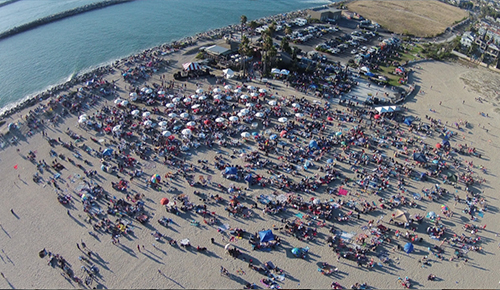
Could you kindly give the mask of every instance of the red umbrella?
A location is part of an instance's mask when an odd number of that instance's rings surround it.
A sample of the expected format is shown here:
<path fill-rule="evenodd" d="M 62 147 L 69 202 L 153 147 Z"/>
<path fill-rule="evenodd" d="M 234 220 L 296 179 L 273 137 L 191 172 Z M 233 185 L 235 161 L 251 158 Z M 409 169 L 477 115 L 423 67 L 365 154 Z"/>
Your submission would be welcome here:
<path fill-rule="evenodd" d="M 169 200 L 166 198 L 162 198 L 160 202 L 162 204 L 160 205 L 165 205 L 169 203 Z"/>
<path fill-rule="evenodd" d="M 330 116 L 328 116 L 327 119 L 329 121 L 333 121 L 333 118 Z"/>
<path fill-rule="evenodd" d="M 380 114 L 376 114 L 374 117 L 374 119 L 378 119 L 382 116 Z"/>
<path fill-rule="evenodd" d="M 280 137 L 283 137 L 287 132 L 288 131 L 284 130 L 282 132 L 281 130 Z"/>
<path fill-rule="evenodd" d="M 211 121 L 207 119 L 204 121 L 205 126 L 206 125 L 212 124 L 211 123 Z"/>
<path fill-rule="evenodd" d="M 439 149 L 443 146 L 439 143 L 438 143 L 434 146 L 438 149 Z"/>

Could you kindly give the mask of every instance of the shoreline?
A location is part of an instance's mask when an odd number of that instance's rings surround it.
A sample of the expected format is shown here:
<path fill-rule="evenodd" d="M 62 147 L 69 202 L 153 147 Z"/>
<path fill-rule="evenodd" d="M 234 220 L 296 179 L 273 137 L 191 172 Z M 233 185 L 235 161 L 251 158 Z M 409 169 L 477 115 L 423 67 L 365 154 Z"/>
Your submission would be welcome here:
<path fill-rule="evenodd" d="M 58 93 L 65 90 L 69 90 L 73 87 L 88 81 L 94 74 L 98 77 L 103 77 L 107 75 L 117 62 L 126 62 L 128 58 L 135 57 L 153 50 L 160 50 L 164 49 L 173 50 L 177 48 L 185 48 L 195 46 L 198 41 L 205 41 L 221 39 L 225 34 L 238 32 L 241 26 L 237 24 L 231 24 L 226 26 L 209 30 L 168 42 L 149 48 L 143 50 L 136 53 L 132 53 L 124 57 L 113 59 L 101 64 L 97 64 L 95 68 L 88 68 L 74 74 L 69 80 L 50 85 L 46 88 L 28 95 L 17 101 L 6 104 L 3 108 L 0 108 L 0 122 L 14 114 L 30 106 L 34 106 L 41 101 L 47 100 L 48 98 L 57 96 Z M 268 23 L 273 20 L 282 19 L 290 19 L 304 16 L 306 10 L 321 6 L 315 6 L 305 9 L 292 11 L 260 18 L 253 20 L 259 23 L 263 22 Z M 178 51 L 170 51 L 167 55 Z"/>

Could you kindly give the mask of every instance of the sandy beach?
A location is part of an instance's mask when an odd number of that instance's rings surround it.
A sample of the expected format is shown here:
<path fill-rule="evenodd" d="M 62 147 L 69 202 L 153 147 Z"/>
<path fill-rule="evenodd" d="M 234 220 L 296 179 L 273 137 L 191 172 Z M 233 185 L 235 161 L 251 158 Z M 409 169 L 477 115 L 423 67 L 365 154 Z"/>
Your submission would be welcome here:
<path fill-rule="evenodd" d="M 335 281 L 347 289 L 355 283 L 367 283 L 368 287 L 402 289 L 398 277 L 411 279 L 412 288 L 497 288 L 499 283 L 494 274 L 499 264 L 496 258 L 499 247 L 497 234 L 500 230 L 494 219 L 500 205 L 494 191 L 500 184 L 496 177 L 498 154 L 497 101 L 498 76 L 484 68 L 471 66 L 464 63 L 427 61 L 413 64 L 409 84 L 416 86 L 419 92 L 405 101 L 402 115 L 420 118 L 420 122 L 430 125 L 429 117 L 457 134 L 450 138 L 451 147 L 457 149 L 460 144 L 475 148 L 482 157 L 452 153 L 441 159 L 456 176 L 468 171 L 477 182 L 469 188 L 477 197 L 477 205 L 483 217 L 476 215 L 473 221 L 465 212 L 466 186 L 461 182 L 455 187 L 438 177 L 423 181 L 405 177 L 404 196 L 418 204 L 417 208 L 406 205 L 397 207 L 412 217 L 419 213 L 424 219 L 411 234 L 423 239 L 414 243 L 414 251 L 408 254 L 395 248 L 405 245 L 409 240 L 393 235 L 398 229 L 404 237 L 406 229 L 389 222 L 396 209 L 378 207 L 381 198 L 388 202 L 398 191 L 398 177 L 387 177 L 389 187 L 375 194 L 370 190 L 364 191 L 353 182 L 342 183 L 344 179 L 358 180 L 360 172 L 347 162 L 335 162 L 335 169 L 343 176 L 313 192 L 291 192 L 287 194 L 301 196 L 306 203 L 318 198 L 322 204 L 332 204 L 337 201 L 376 204 L 378 209 L 357 216 L 346 205 L 332 211 L 331 219 L 322 224 L 322 219 L 290 207 L 280 214 L 263 213 L 264 205 L 257 200 L 258 196 L 286 193 L 274 186 L 247 185 L 244 180 L 233 181 L 223 177 L 214 164 L 214 157 L 221 153 L 226 163 L 246 167 L 239 150 L 258 151 L 263 158 L 280 165 L 283 151 L 272 151 L 265 158 L 256 141 L 243 142 L 238 134 L 232 138 L 241 142 L 239 147 L 201 146 L 182 153 L 177 158 L 195 166 L 197 171 L 187 173 L 199 181 L 199 176 L 210 177 L 212 184 L 205 187 L 192 187 L 180 175 L 172 179 L 165 178 L 165 173 L 178 171 L 176 167 L 163 164 L 163 157 L 156 160 L 141 160 L 137 154 L 130 154 L 138 163 L 133 169 L 141 169 L 144 174 L 131 180 L 126 193 L 115 190 L 110 182 L 129 181 L 129 174 L 104 172 L 101 168 L 101 156 L 88 154 L 78 147 L 83 143 L 96 151 L 103 150 L 116 137 L 80 126 L 77 119 L 84 113 L 90 116 L 104 106 L 113 107 L 116 97 L 104 97 L 88 108 L 65 117 L 55 126 L 47 124 L 44 129 L 47 139 L 39 130 L 29 137 L 16 133 L 20 141 L 15 145 L 8 145 L 0 151 L 2 186 L 2 203 L 0 207 L 2 277 L 0 283 L 1 288 L 110 288 L 227 289 L 242 288 L 248 283 L 255 283 L 258 288 L 267 288 L 260 280 L 267 276 L 249 268 L 249 262 L 258 267 L 269 261 L 283 270 L 285 279 L 275 283 L 284 289 L 326 289 Z M 112 243 L 112 234 L 94 230 L 87 220 L 79 194 L 89 179 L 76 164 L 98 172 L 91 180 L 101 185 L 114 201 L 143 193 L 144 212 L 151 218 L 147 224 L 125 217 L 133 234 L 120 235 L 118 244 Z M 362 234 L 372 235 L 368 223 L 373 220 L 373 230 L 380 224 L 393 230 L 378 247 L 367 255 L 367 262 L 360 268 L 355 261 L 342 258 L 337 262 L 337 255 L 328 244 L 331 227 L 352 237 L 344 243 L 351 247 Z M 327 122 L 321 135 L 330 137 L 339 131 L 345 133 L 357 126 L 363 126 L 367 136 L 374 134 L 375 130 L 401 130 L 401 142 L 411 139 L 419 146 L 425 142 L 432 150 L 443 138 L 434 130 L 429 134 L 410 132 L 408 125 L 383 118 L 372 130 L 366 121 L 378 122 L 366 114 L 361 122 L 326 121 L 328 113 L 314 120 Z M 64 275 L 61 268 L 48 265 L 49 257 L 39 258 L 41 249 L 63 256 L 76 276 L 83 278 L 88 276 L 80 266 L 93 264 L 100 269 L 91 284 L 81 286 Z M 252 250 L 247 234 L 241 239 L 231 239 L 230 229 L 243 229 L 250 234 L 270 228 L 282 243 L 271 250 Z M 182 193 L 195 205 L 206 205 L 206 211 L 213 213 L 218 221 L 212 225 L 203 222 L 203 216 L 194 210 L 182 211 L 177 215 L 166 211 L 160 200 L 166 197 L 171 201 Z M 263 106 L 273 99 L 283 102 L 285 110 L 292 112 L 291 101 L 281 101 L 281 97 L 304 98 L 312 103 L 315 96 L 292 89 L 279 80 L 271 80 Z M 412 153 L 416 146 L 410 146 L 406 156 L 393 146 L 367 148 L 352 146 L 350 150 L 372 156 L 382 154 L 403 164 L 406 158 L 416 171 L 425 171 L 413 162 Z M 169 82 L 173 73 L 181 69 L 182 64 L 193 60 L 194 55 L 181 52 L 164 57 L 172 64 L 150 77 L 146 84 L 161 83 L 163 74 Z M 57 179 L 58 189 L 46 182 L 57 173 L 54 169 L 39 174 L 44 182 L 35 183 L 32 179 L 38 168 L 27 157 L 30 151 L 50 165 L 54 159 L 65 167 Z M 323 155 L 311 168 L 304 170 L 300 162 L 299 177 L 279 171 L 298 183 L 304 177 L 324 176 L 319 170 L 333 154 L 348 155 L 338 146 Z M 178 84 L 186 84 L 180 95 L 191 96 L 199 87 L 208 92 L 216 86 L 214 78 L 201 77 L 180 82 L 169 92 L 179 94 Z M 216 184 L 241 189 L 237 201 L 247 207 L 252 217 L 230 216 L 225 209 L 234 193 L 223 192 Z M 303 227 L 314 228 L 316 233 L 312 240 L 298 239 L 286 231 L 284 220 L 304 222 Z M 479 251 L 465 250 L 463 256 L 450 261 L 461 242 L 450 242 L 455 235 L 481 239 L 474 246 L 482 247 Z M 424 216 L 432 210 L 439 215 L 445 228 L 444 237 L 439 240 L 430 238 L 425 229 L 435 224 Z M 116 90 L 122 100 L 129 100 L 129 87 L 118 69 L 103 79 L 111 83 L 115 80 Z M 435 200 L 410 198 L 414 192 L 424 196 L 422 189 L 444 188 L 448 193 Z M 74 142 L 83 159 L 73 158 L 73 153 L 60 145 L 49 146 L 48 138 Z M 354 110 L 333 100 L 329 112 L 341 111 L 348 116 Z M 311 139 L 320 137 L 315 132 L 312 138 L 299 137 L 296 141 L 280 138 L 298 146 L 307 147 Z M 296 258 L 290 251 L 294 248 L 310 247 L 306 259 Z M 226 201 L 221 203 L 209 198 L 205 203 L 193 191 L 200 191 L 207 196 L 218 194 Z M 155 173 L 162 177 L 161 189 L 150 188 L 147 183 Z M 242 253 L 236 259 L 227 254 L 224 248 L 229 242 Z M 169 240 L 180 240 L 190 239 L 191 248 L 169 245 Z M 21 121 L 31 107 L 6 119 L 7 123 Z M 333 266 L 339 271 L 324 275 L 319 271 L 323 262 Z M 348 190 L 348 195 L 329 194 L 324 188 L 341 188 Z M 67 127 L 85 141 L 77 143 L 66 134 Z M 72 196 L 67 206 L 58 202 L 58 194 Z M 269 168 L 257 168 L 253 174 L 269 177 Z M 104 198 L 95 204 L 105 212 L 110 201 Z M 478 226 L 478 232 L 473 234 L 463 229 L 464 224 Z M 160 225 L 157 220 L 163 216 L 173 220 L 167 227 Z M 64 154 L 67 160 L 51 157 L 50 150 Z M 276 117 L 271 117 L 273 134 L 280 134 L 273 125 L 280 125 Z M 257 119 L 258 128 L 254 130 L 264 136 L 263 123 Z M 265 84 L 255 81 L 246 84 L 265 89 Z M 202 169 L 198 160 L 207 160 L 208 171 Z M 159 231 L 164 237 L 157 241 L 151 234 Z M 225 80 L 225 85 L 240 86 L 240 82 Z M 440 246 L 443 251 L 439 259 L 433 246 Z M 228 270 L 230 276 L 220 276 L 221 266 Z M 350 217 L 348 221 L 338 221 L 339 214 Z M 373 161 L 367 168 L 369 172 L 378 167 Z M 449 208 L 448 217 L 443 212 L 443 204 Z M 433 281 L 427 280 L 430 273 L 438 277 Z M 389 258 L 386 263 L 380 259 L 382 253 Z M 449 156 L 454 157 L 459 167 L 449 160 Z M 197 251 L 196 246 L 206 247 L 206 251 Z M 455 204 L 454 194 L 463 201 Z M 114 223 L 119 217 L 107 215 Z M 91 263 L 79 260 L 79 256 L 89 259 Z M 373 92 L 384 89 L 372 85 Z M 89 138 L 104 139 L 100 144 Z M 367 268 L 371 258 L 375 266 Z M 155 121 L 159 114 L 151 113 Z M 236 109 L 245 108 L 241 102 Z"/>

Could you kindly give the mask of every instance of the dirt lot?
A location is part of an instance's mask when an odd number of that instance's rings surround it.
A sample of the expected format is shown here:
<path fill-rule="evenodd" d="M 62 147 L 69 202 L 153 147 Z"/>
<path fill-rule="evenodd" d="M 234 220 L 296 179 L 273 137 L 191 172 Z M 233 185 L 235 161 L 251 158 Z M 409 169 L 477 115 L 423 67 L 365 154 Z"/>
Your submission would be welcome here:
<path fill-rule="evenodd" d="M 409 0 L 405 1 L 393 0 L 360 0 L 348 4 L 348 9 L 361 15 L 366 18 L 376 22 L 388 30 L 400 34 L 408 34 L 420 37 L 432 37 L 445 31 L 447 27 L 451 26 L 456 22 L 461 20 L 468 16 L 467 12 L 457 7 L 453 6 L 434 0 Z"/>

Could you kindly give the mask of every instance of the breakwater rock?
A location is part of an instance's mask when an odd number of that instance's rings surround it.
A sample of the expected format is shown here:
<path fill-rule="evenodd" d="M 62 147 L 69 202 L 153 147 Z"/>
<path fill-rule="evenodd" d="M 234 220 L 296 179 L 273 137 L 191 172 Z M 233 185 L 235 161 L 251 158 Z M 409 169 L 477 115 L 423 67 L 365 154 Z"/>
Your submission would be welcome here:
<path fill-rule="evenodd" d="M 117 4 L 134 1 L 135 0 L 107 0 L 105 1 L 97 2 L 65 11 L 51 15 L 32 21 L 28 23 L 17 26 L 8 30 L 4 32 L 0 33 L 0 40 L 37 27 L 69 17 L 79 14 L 106 7 Z"/>

